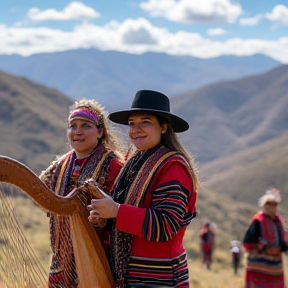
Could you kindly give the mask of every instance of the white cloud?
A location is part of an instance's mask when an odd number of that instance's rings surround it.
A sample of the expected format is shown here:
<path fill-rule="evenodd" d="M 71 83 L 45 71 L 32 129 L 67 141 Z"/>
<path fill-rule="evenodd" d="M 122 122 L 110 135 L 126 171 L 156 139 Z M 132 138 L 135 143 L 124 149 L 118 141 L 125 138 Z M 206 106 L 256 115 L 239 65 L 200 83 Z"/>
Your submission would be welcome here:
<path fill-rule="evenodd" d="M 241 18 L 239 21 L 240 25 L 245 26 L 254 26 L 258 24 L 261 19 L 262 17 L 263 19 L 263 15 L 259 14 L 258 14 L 253 17 L 247 18 Z"/>
<path fill-rule="evenodd" d="M 175 22 L 184 23 L 196 23 L 207 22 L 214 23 L 223 22 L 234 23 L 239 16 L 243 13 L 241 6 L 237 4 L 233 4 L 230 0 L 203 0 L 199 1 L 185 0 L 148 0 L 148 1 L 140 3 L 140 7 L 144 10 L 148 12 L 151 16 L 158 17 L 162 17 L 166 18 L 171 21 Z"/>
<path fill-rule="evenodd" d="M 44 10 L 42 11 L 37 8 L 33 8 L 29 9 L 28 14 L 28 18 L 35 21 L 54 21 L 59 20 L 57 21 L 76 20 L 91 19 L 99 17 L 100 15 L 98 12 L 80 2 L 74 1 L 76 2 L 72 2 L 61 11 L 58 11 L 54 9 L 50 9 Z"/>
<path fill-rule="evenodd" d="M 157 44 L 157 41 L 154 34 L 150 32 L 153 31 L 153 27 L 147 20 L 143 18 L 139 18 L 138 21 L 136 21 L 128 19 L 127 20 L 123 22 L 121 29 L 122 38 L 124 43 L 129 45 L 130 44 L 134 45 L 135 43 L 136 45 L 143 44 L 150 45 Z M 156 28 L 154 31 L 157 31 Z"/>
<path fill-rule="evenodd" d="M 268 20 L 279 23 L 279 24 L 288 25 L 288 7 L 283 5 L 278 5 L 274 7 L 271 13 L 269 13 L 265 14 L 265 16 Z"/>
<path fill-rule="evenodd" d="M 219 28 L 211 28 L 207 30 L 207 34 L 213 36 L 215 36 L 227 34 L 227 31 L 223 30 L 225 29 Z"/>
<path fill-rule="evenodd" d="M 74 27 L 72 31 L 64 31 L 41 27 L 8 27 L 5 25 L 0 25 L 0 54 L 9 54 L 16 53 L 26 56 L 37 53 L 63 51 L 71 49 L 88 48 L 95 48 L 101 50 L 112 50 L 135 54 L 140 54 L 146 52 L 158 52 L 167 53 L 173 55 L 188 55 L 201 58 L 217 57 L 223 55 L 232 55 L 245 56 L 258 53 L 262 53 L 283 63 L 288 63 L 288 37 L 283 37 L 276 40 L 248 39 L 234 38 L 224 41 L 219 41 L 207 39 L 196 33 L 180 31 L 173 33 L 164 28 L 160 28 L 153 26 L 150 22 L 143 18 L 139 18 L 135 20 L 129 19 L 121 23 L 113 21 L 104 26 L 98 26 L 91 23 L 82 23 Z"/>

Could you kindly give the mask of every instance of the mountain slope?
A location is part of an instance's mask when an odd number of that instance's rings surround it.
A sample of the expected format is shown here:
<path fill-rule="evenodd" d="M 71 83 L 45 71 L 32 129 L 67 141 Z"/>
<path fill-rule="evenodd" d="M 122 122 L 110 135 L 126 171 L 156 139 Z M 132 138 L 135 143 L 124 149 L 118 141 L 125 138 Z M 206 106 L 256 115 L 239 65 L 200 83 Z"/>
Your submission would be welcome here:
<path fill-rule="evenodd" d="M 214 160 L 248 148 L 270 139 L 288 131 L 288 65 L 283 65 L 266 73 L 233 81 L 223 82 L 210 85 L 188 92 L 182 94 L 174 95 L 171 100 L 174 113 L 178 114 L 186 119 L 190 125 L 189 131 L 184 133 L 181 138 L 187 147 L 195 154 L 199 162 L 204 163 Z"/>
<path fill-rule="evenodd" d="M 288 179 L 287 175 L 288 167 L 288 132 L 267 141 L 266 141 L 254 147 L 227 157 L 216 160 L 201 167 L 201 173 L 205 183 L 205 187 L 221 195 L 226 195 L 236 200 L 252 204 L 257 204 L 258 198 L 263 195 L 266 189 L 270 187 L 275 187 L 282 191 L 283 197 L 283 207 L 288 206 Z"/>
<path fill-rule="evenodd" d="M 25 164 L 33 170 L 38 173 L 54 159 L 55 155 L 65 151 L 66 133 L 66 120 L 68 116 L 69 107 L 72 102 L 65 96 L 57 91 L 31 81 L 25 78 L 17 77 L 0 71 L 0 97 L 1 101 L 0 110 L 0 127 L 1 139 L 0 154 L 11 157 Z"/>
<path fill-rule="evenodd" d="M 153 89 L 161 91 L 170 95 L 187 91 L 212 83 L 232 79 L 237 79 L 244 76 L 262 73 L 280 65 L 280 63 L 270 58 L 260 54 L 246 57 L 226 56 L 209 59 L 201 59 L 188 56 L 173 56 L 161 53 L 147 53 L 140 55 L 134 55 L 120 52 L 108 51 L 100 51 L 93 49 L 80 49 L 61 52 L 37 54 L 26 57 L 15 55 L 0 55 L 0 69 L 13 74 L 27 77 L 46 86 L 53 87 L 72 98 L 84 97 L 97 99 L 101 103 L 110 111 L 128 107 L 135 92 L 141 89 Z"/>

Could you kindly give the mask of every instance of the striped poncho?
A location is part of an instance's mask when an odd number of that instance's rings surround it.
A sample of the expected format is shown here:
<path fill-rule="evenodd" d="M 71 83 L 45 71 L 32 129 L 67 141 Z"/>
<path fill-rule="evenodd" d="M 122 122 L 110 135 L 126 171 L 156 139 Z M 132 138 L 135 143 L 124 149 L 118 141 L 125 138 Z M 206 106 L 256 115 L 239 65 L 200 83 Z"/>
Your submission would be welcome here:
<path fill-rule="evenodd" d="M 188 267 L 185 250 L 183 246 L 183 239 L 186 228 L 193 218 L 196 201 L 196 193 L 193 189 L 193 184 L 189 168 L 183 157 L 162 146 L 152 153 L 144 155 L 137 154 L 125 165 L 120 174 L 114 188 L 114 193 L 125 194 L 122 204 L 119 209 L 114 228 L 114 235 L 112 239 L 114 270 L 116 279 L 119 287 L 189 287 Z M 129 176 L 133 179 L 120 185 L 121 179 Z M 122 187 L 127 187 L 126 191 L 121 191 Z M 134 172 L 130 168 L 134 165 Z M 136 163 L 141 163 L 138 167 Z"/>
<path fill-rule="evenodd" d="M 287 246 L 284 242 L 284 230 L 282 220 L 279 214 L 277 214 L 275 219 L 273 220 L 261 211 L 254 216 L 250 226 L 246 233 L 243 244 L 248 253 L 246 271 L 245 284 L 245 288 L 284 288 L 284 281 L 282 257 L 282 252 L 287 250 Z"/>

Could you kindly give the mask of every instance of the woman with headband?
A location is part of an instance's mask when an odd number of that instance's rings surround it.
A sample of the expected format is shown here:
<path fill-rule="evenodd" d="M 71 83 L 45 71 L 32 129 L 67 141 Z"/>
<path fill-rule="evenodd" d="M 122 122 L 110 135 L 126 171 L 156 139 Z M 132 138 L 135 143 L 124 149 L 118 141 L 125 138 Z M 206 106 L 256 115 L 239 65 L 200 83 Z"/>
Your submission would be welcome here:
<path fill-rule="evenodd" d="M 40 178 L 55 194 L 65 196 L 70 193 L 73 189 L 82 185 L 86 180 L 91 179 L 108 194 L 110 194 L 114 181 L 120 170 L 123 164 L 118 142 L 116 137 L 112 130 L 107 128 L 106 114 L 102 107 L 94 100 L 81 99 L 76 101 L 71 108 L 68 119 L 67 132 L 67 136 L 71 149 L 68 153 L 60 157 L 49 166 L 46 170 L 41 173 Z M 77 276 L 73 251 L 72 241 L 70 235 L 70 228 L 67 216 L 59 216 L 50 214 L 50 233 L 52 253 L 52 257 L 49 275 L 49 288 L 71 287 L 77 287 Z M 106 219 L 99 218 L 93 224 L 104 247 L 106 254 L 110 250 L 109 239 L 109 231 L 106 227 Z M 87 195 L 80 199 L 86 207 L 90 200 Z"/>

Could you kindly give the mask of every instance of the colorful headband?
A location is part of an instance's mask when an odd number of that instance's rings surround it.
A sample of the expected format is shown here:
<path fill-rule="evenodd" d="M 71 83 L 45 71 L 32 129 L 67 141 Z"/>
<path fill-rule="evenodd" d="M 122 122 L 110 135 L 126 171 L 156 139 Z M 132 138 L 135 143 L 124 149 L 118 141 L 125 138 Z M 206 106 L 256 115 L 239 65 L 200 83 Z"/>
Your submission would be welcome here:
<path fill-rule="evenodd" d="M 91 110 L 85 107 L 78 107 L 70 113 L 70 115 L 68 119 L 69 123 L 72 119 L 79 118 L 86 118 L 90 120 L 97 125 L 99 125 L 103 124 L 102 121 L 103 123 L 101 116 L 96 113 L 96 111 Z"/>

